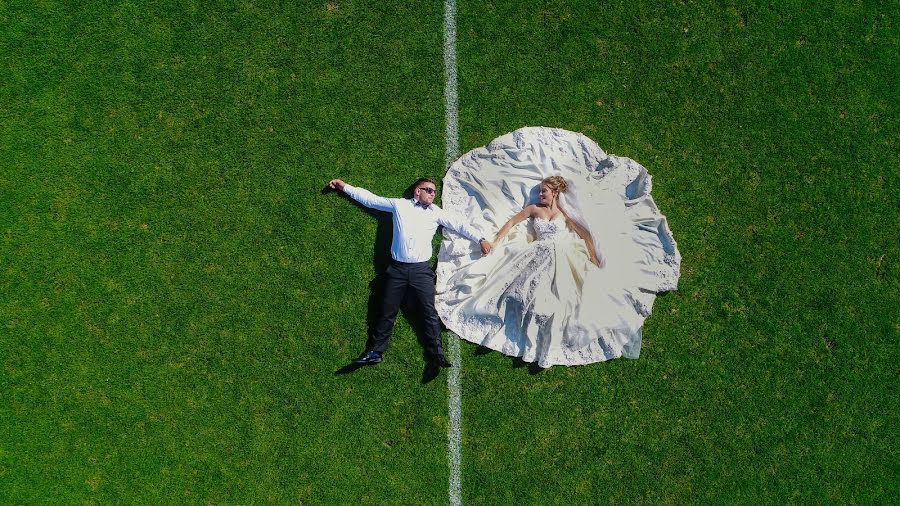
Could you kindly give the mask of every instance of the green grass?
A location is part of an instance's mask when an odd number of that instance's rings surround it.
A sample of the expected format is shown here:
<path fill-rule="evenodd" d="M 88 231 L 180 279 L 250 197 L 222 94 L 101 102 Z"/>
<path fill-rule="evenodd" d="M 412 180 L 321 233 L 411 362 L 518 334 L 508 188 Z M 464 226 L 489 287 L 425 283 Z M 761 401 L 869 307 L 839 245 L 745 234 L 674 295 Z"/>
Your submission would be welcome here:
<path fill-rule="evenodd" d="M 0 416 L 0 502 L 446 503 L 447 394 L 444 377 L 422 386 L 420 349 L 408 322 L 400 318 L 385 363 L 347 375 L 333 374 L 363 348 L 378 222 L 345 199 L 320 192 L 327 179 L 339 177 L 383 195 L 396 195 L 417 176 L 444 174 L 443 4 L 324 2 L 264 5 L 247 2 L 0 3 Z M 654 175 L 654 198 L 668 218 L 683 256 L 680 290 L 660 298 L 645 326 L 642 358 L 532 374 L 500 354 L 476 355 L 474 346 L 463 343 L 463 494 L 465 503 L 726 502 L 891 503 L 898 498 L 896 361 L 900 305 L 898 274 L 897 54 L 896 6 L 888 2 L 788 3 L 754 6 L 700 3 L 460 2 L 457 11 L 461 150 L 465 151 L 524 125 L 543 125 L 583 131 L 608 152 L 634 158 Z"/>

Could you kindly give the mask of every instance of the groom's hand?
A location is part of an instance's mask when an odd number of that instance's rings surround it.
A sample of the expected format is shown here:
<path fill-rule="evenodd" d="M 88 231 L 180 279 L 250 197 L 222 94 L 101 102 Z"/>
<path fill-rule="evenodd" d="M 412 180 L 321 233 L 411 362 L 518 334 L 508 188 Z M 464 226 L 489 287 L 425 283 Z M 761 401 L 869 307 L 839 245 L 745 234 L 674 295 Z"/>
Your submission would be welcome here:
<path fill-rule="evenodd" d="M 479 243 L 481 250 L 484 255 L 488 255 L 492 250 L 493 246 L 492 245 L 489 241 L 485 240 L 481 240 Z"/>
<path fill-rule="evenodd" d="M 333 179 L 327 184 L 330 188 L 338 190 L 343 191 L 344 187 L 346 184 L 343 180 L 339 179 Z"/>

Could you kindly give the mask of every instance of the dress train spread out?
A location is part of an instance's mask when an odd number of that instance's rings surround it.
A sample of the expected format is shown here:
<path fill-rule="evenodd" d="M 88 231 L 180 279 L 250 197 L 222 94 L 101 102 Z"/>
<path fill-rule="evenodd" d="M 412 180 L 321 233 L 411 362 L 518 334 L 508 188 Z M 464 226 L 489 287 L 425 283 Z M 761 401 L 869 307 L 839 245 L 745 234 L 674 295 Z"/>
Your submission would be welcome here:
<path fill-rule="evenodd" d="M 554 128 L 526 127 L 498 138 L 485 147 L 475 149 L 453 162 L 443 181 L 442 207 L 458 213 L 483 231 L 490 241 L 508 219 L 536 200 L 541 179 L 561 174 L 571 185 L 559 205 L 568 215 L 579 214 L 592 236 L 603 265 L 600 269 L 590 262 L 585 242 L 567 226 L 564 218 L 526 220 L 512 229 L 490 255 L 482 256 L 473 242 L 445 229 L 438 257 L 436 308 L 446 327 L 466 340 L 546 368 L 553 365 L 580 365 L 621 357 L 638 358 L 644 321 L 651 312 L 657 293 L 677 289 L 681 258 L 665 218 L 651 198 L 651 179 L 645 168 L 628 158 L 608 155 L 585 135 Z"/>

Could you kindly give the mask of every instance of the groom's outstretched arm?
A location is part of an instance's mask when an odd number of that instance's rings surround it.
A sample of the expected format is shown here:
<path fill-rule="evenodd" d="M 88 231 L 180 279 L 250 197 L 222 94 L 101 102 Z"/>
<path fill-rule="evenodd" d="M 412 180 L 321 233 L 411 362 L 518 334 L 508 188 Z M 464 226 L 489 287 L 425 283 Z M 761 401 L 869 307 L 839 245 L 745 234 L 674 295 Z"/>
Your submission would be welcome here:
<path fill-rule="evenodd" d="M 483 254 L 487 254 L 492 250 L 492 245 L 489 241 L 485 240 L 478 230 L 468 224 L 459 216 L 451 212 L 440 209 L 437 222 L 441 225 L 452 230 L 480 245 Z"/>
<path fill-rule="evenodd" d="M 394 212 L 394 202 L 390 199 L 378 196 L 365 189 L 352 186 L 339 179 L 333 179 L 328 183 L 330 188 L 342 191 L 361 204 L 367 207 L 383 211 L 390 212 Z"/>

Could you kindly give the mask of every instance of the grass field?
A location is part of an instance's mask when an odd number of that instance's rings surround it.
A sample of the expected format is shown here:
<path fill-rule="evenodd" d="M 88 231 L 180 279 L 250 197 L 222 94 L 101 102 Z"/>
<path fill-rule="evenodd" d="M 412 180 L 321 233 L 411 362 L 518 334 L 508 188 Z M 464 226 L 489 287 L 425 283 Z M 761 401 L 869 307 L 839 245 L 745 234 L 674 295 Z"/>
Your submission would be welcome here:
<path fill-rule="evenodd" d="M 443 2 L 322 2 L 0 2 L 0 503 L 165 503 L 440 504 L 448 501 L 446 376 L 422 385 L 422 353 L 408 322 L 400 317 L 384 364 L 346 375 L 334 374 L 364 347 L 370 288 L 385 243 L 376 218 L 322 187 L 333 176 L 391 197 L 420 175 L 444 175 Z M 654 177 L 654 198 L 669 221 L 683 257 L 680 290 L 659 298 L 645 326 L 642 358 L 537 372 L 463 342 L 462 502 L 475 504 L 712 503 L 895 503 L 899 500 L 897 360 L 900 326 L 898 110 L 898 5 L 891 2 L 639 2 L 537 1 L 457 2 L 460 149 L 465 152 L 524 125 L 544 125 L 584 132 L 607 151 L 642 162 Z"/>

